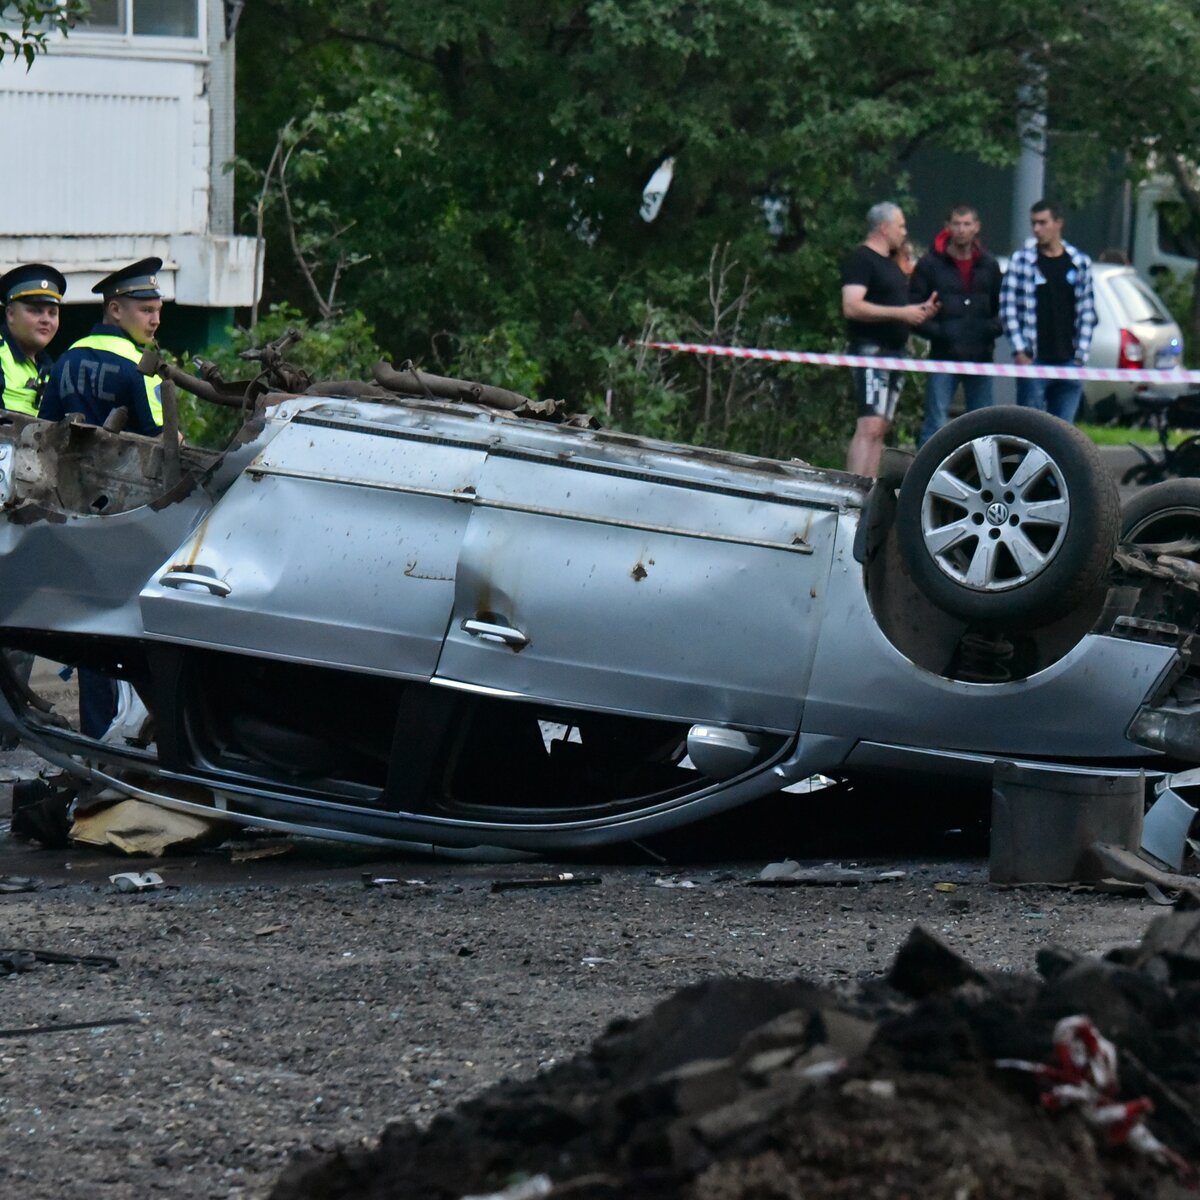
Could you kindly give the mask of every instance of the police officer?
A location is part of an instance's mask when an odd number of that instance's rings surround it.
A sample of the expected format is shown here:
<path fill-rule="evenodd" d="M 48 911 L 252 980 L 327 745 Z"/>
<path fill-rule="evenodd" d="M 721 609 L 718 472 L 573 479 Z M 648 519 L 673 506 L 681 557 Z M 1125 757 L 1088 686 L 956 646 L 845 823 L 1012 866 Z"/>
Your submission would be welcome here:
<path fill-rule="evenodd" d="M 147 258 L 126 266 L 103 279 L 91 290 L 102 295 L 104 321 L 93 328 L 90 334 L 74 343 L 55 365 L 42 400 L 40 416 L 55 421 L 73 412 L 82 413 L 89 424 L 102 425 L 115 408 L 124 407 L 128 414 L 126 430 L 150 436 L 158 434 L 162 420 L 159 376 L 143 376 L 136 368 L 144 349 L 152 342 L 160 322 L 162 303 L 157 278 L 163 262 L 159 258 Z M 89 668 L 79 668 L 80 731 L 98 739 L 110 725 L 117 709 L 116 681 Z"/>
<path fill-rule="evenodd" d="M 103 295 L 105 321 L 93 327 L 90 334 L 74 343 L 55 365 L 43 397 L 40 414 L 44 419 L 57 420 L 72 412 L 82 413 L 89 424 L 102 425 L 115 408 L 124 407 L 128 414 L 125 430 L 150 436 L 158 435 L 162 422 L 160 395 L 161 377 L 141 375 L 136 368 L 145 348 L 152 343 L 161 319 L 162 302 L 157 279 L 163 260 L 147 258 L 126 266 L 101 280 L 91 291 Z"/>
<path fill-rule="evenodd" d="M 5 305 L 4 320 L 0 327 L 0 398 L 4 409 L 32 416 L 38 415 L 39 398 L 49 376 L 52 362 L 46 348 L 57 332 L 59 325 L 59 307 L 66 289 L 66 279 L 53 267 L 37 263 L 18 266 L 0 277 L 0 294 Z"/>

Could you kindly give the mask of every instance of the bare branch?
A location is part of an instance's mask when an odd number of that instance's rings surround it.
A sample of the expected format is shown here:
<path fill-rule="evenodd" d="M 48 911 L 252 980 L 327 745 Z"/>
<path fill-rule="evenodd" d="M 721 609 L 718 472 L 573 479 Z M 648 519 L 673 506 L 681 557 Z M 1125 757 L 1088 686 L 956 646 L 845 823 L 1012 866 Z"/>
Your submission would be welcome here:
<path fill-rule="evenodd" d="M 381 38 L 375 33 L 366 34 L 331 27 L 324 35 L 323 39 L 343 41 L 358 44 L 363 44 L 393 52 L 418 63 L 428 66 L 436 66 L 432 58 L 416 53 L 403 43 L 391 39 Z"/>
<path fill-rule="evenodd" d="M 292 155 L 307 135 L 308 131 L 304 131 L 289 147 L 278 169 L 278 178 L 280 193 L 284 209 L 285 221 L 289 242 L 296 262 L 307 284 L 322 319 L 327 319 L 332 315 L 332 311 L 322 295 L 318 286 L 311 267 L 299 244 L 296 229 L 296 224 L 286 180 L 287 169 Z"/>
<path fill-rule="evenodd" d="M 256 231 L 254 270 L 253 278 L 255 291 L 251 311 L 249 327 L 251 332 L 255 329 L 258 321 L 259 298 L 258 293 L 258 281 L 263 268 L 263 260 L 265 249 L 264 226 L 266 204 L 273 175 L 277 169 L 285 138 L 292 126 L 294 120 L 289 120 L 278 133 L 276 143 L 270 160 L 263 177 L 263 181 L 255 207 Z"/>

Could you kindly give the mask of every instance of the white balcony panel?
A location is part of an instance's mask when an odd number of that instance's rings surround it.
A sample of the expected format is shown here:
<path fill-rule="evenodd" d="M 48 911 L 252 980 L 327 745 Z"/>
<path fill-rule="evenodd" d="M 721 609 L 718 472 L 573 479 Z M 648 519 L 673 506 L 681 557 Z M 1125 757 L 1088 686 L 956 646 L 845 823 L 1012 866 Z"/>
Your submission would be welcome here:
<path fill-rule="evenodd" d="M 38 186 L 33 181 L 41 172 L 29 171 L 26 203 L 15 203 L 26 187 L 6 188 L 0 201 L 0 224 L 10 234 L 164 234 L 189 229 L 192 223 L 191 191 L 193 184 L 191 163 L 180 164 L 180 149 L 191 152 L 191 139 L 180 143 L 181 104 L 178 97 L 30 92 L 0 93 L 0 126 L 4 129 L 45 130 L 57 150 Z M 185 182 L 186 205 L 180 205 L 180 176 Z"/>

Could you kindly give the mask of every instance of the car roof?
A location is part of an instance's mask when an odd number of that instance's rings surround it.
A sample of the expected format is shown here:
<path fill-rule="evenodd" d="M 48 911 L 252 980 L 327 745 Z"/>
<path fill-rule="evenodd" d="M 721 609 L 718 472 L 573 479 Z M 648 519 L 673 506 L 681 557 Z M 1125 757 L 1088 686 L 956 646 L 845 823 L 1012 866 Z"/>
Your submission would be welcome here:
<path fill-rule="evenodd" d="M 1121 274 L 1131 275 L 1143 278 L 1133 265 L 1128 264 L 1101 262 L 1093 262 L 1093 275 L 1098 279 L 1108 279 Z"/>

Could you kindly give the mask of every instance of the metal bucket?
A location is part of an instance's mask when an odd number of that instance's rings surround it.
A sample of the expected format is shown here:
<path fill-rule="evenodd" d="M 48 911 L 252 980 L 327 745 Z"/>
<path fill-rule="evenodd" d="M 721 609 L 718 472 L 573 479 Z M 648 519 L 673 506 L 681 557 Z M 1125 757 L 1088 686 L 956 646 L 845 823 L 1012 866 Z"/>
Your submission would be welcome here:
<path fill-rule="evenodd" d="M 1144 772 L 1115 775 L 1058 767 L 1027 767 L 1004 761 L 994 763 L 990 855 L 990 880 L 999 883 L 1067 882 L 1095 878 L 1086 853 L 1093 842 L 1102 841 L 1136 852 L 1140 844 L 1145 800 Z"/>

